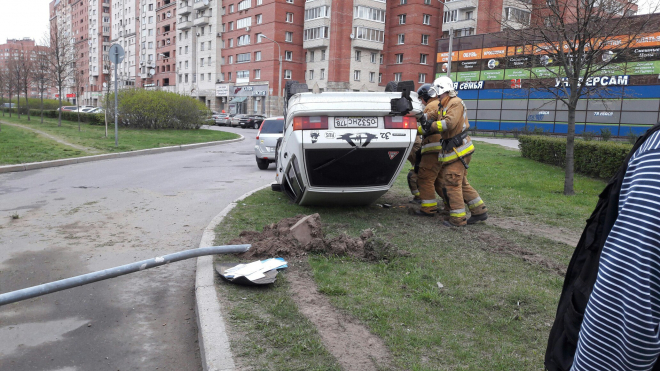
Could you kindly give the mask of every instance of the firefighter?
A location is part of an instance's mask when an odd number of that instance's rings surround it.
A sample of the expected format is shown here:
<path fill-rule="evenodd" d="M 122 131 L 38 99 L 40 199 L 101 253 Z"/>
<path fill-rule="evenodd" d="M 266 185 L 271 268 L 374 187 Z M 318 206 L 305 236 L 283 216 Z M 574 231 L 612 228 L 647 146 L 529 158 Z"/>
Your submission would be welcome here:
<path fill-rule="evenodd" d="M 484 221 L 488 218 L 486 206 L 475 189 L 470 185 L 467 179 L 467 170 L 474 150 L 474 146 L 466 132 L 469 127 L 466 105 L 457 95 L 452 81 L 449 77 L 443 76 L 435 80 L 429 91 L 429 96 L 439 99 L 440 106 L 436 115 L 437 121 L 428 127 L 427 134 L 432 136 L 441 135 L 440 143 L 441 149 L 438 154 L 438 162 L 441 166 L 440 174 L 442 191 L 445 201 L 449 206 L 449 218 L 442 223 L 452 226 L 462 226 L 480 221 Z M 471 217 L 467 220 L 465 204 L 467 204 Z"/>
<path fill-rule="evenodd" d="M 420 204 L 422 208 L 413 211 L 415 215 L 432 217 L 438 214 L 438 207 L 435 194 L 442 195 L 442 183 L 439 176 L 442 163 L 438 162 L 438 157 L 441 151 L 441 134 L 437 132 L 427 132 L 425 128 L 426 122 L 434 122 L 438 119 L 439 103 L 439 98 L 436 96 L 430 96 L 428 92 L 432 88 L 432 84 L 424 84 L 418 90 L 418 95 L 426 105 L 423 117 L 419 120 L 423 123 L 418 128 L 418 134 L 422 135 L 421 150 L 421 158 L 417 160 L 419 163 L 418 167 L 417 182 L 421 200 Z"/>
<path fill-rule="evenodd" d="M 407 180 L 409 188 L 411 193 L 414 197 L 410 202 L 419 204 L 421 201 L 420 192 L 417 185 L 418 179 L 418 165 L 417 161 L 421 156 L 421 145 L 422 141 L 420 136 L 416 135 L 414 144 L 412 149 L 407 159 L 413 167 L 413 169 L 410 169 L 407 176 Z"/>

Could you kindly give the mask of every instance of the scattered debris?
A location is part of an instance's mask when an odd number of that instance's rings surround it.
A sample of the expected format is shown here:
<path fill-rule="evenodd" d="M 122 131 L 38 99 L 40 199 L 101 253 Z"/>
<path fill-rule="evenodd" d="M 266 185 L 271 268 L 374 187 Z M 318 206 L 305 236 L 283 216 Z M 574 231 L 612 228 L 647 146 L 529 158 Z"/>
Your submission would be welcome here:
<path fill-rule="evenodd" d="M 216 264 L 216 271 L 227 281 L 240 284 L 251 285 L 256 285 L 271 284 L 275 282 L 278 270 L 283 269 L 288 267 L 287 262 L 281 258 L 273 258 L 265 260 L 252 262 L 247 264 L 223 263 Z"/>
<path fill-rule="evenodd" d="M 254 258 L 279 256 L 286 257 L 300 257 L 312 253 L 342 256 L 350 256 L 371 261 L 389 260 L 399 256 L 410 256 L 409 252 L 397 249 L 393 244 L 381 238 L 375 237 L 372 229 L 363 230 L 359 238 L 354 238 L 344 234 L 331 238 L 326 238 L 323 234 L 321 220 L 319 214 L 301 215 L 291 218 L 285 218 L 276 223 L 264 226 L 262 232 L 254 231 L 244 231 L 240 233 L 238 238 L 231 240 L 228 244 L 249 244 L 253 246 L 239 257 L 247 259 Z"/>
<path fill-rule="evenodd" d="M 444 287 L 444 285 L 442 283 L 438 282 L 437 281 L 437 285 L 439 289 L 445 288 Z"/>

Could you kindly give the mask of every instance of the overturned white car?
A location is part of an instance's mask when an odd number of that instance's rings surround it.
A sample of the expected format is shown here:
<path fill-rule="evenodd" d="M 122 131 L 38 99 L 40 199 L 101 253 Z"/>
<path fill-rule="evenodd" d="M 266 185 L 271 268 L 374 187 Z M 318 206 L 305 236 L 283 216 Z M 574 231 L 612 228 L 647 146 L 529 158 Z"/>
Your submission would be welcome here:
<path fill-rule="evenodd" d="M 333 205 L 337 204 L 360 205 L 369 204 L 388 191 L 402 168 L 414 142 L 417 129 L 417 116 L 423 111 L 423 107 L 414 90 L 414 82 L 388 83 L 388 92 L 325 92 L 318 94 L 308 93 L 306 84 L 287 84 L 287 95 L 284 134 L 276 148 L 276 182 L 272 189 L 282 191 L 294 202 L 301 205 Z"/>

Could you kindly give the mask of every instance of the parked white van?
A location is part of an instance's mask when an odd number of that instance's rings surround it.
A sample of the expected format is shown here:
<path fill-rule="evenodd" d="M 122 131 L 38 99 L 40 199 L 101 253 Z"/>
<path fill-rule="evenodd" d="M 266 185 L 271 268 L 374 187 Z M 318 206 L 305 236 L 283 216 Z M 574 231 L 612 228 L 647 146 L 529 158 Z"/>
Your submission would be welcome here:
<path fill-rule="evenodd" d="M 276 149 L 276 184 L 273 189 L 282 191 L 294 202 L 301 205 L 333 205 L 337 204 L 362 205 L 371 203 L 389 190 L 401 170 L 414 143 L 417 130 L 417 115 L 421 115 L 423 107 L 415 92 L 413 81 L 388 85 L 390 92 L 325 92 L 318 94 L 308 92 L 296 93 L 294 84 L 287 84 L 287 95 L 284 134 Z M 301 91 L 307 91 L 306 84 L 298 84 Z"/>

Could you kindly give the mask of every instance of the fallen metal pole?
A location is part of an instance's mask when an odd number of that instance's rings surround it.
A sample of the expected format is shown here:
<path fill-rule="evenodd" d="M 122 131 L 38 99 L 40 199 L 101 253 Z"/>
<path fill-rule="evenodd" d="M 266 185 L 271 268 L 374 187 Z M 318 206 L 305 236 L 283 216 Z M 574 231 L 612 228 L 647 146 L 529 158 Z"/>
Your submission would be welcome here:
<path fill-rule="evenodd" d="M 192 249 L 137 262 L 86 274 L 40 285 L 35 286 L 2 294 L 0 294 L 0 306 L 28 299 L 79 286 L 144 270 L 179 261 L 202 256 L 220 254 L 242 253 L 247 251 L 252 245 L 237 245 L 215 246 Z"/>

